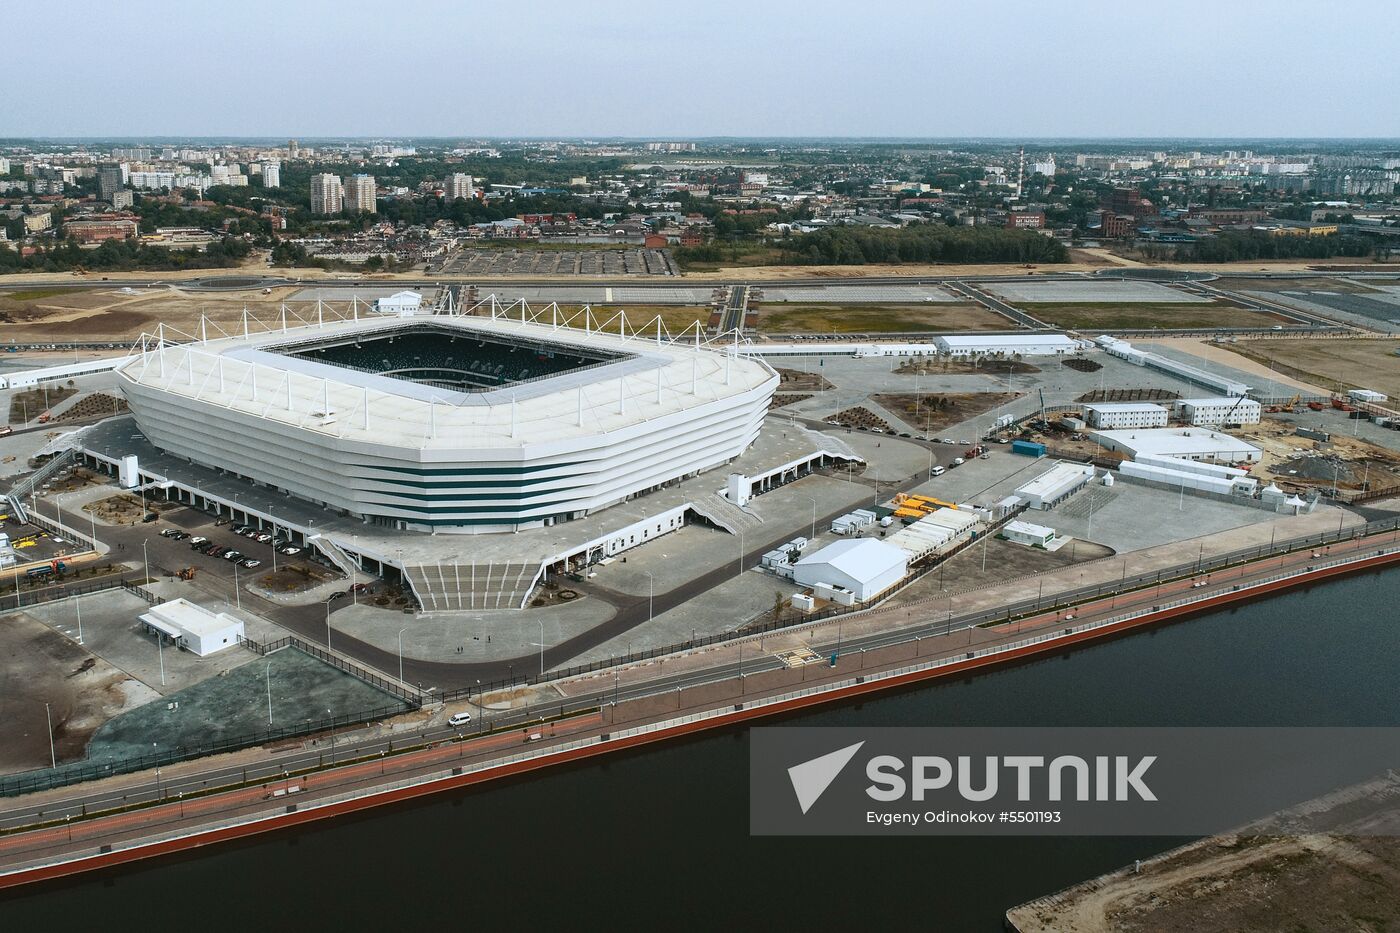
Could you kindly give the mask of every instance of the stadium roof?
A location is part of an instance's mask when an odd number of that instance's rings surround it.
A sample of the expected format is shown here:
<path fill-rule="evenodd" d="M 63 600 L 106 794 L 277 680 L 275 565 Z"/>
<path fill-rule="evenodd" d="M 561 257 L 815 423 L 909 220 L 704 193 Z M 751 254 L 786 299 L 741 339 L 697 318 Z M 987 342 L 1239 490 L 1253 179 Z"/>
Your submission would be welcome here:
<path fill-rule="evenodd" d="M 618 356 L 614 360 L 480 392 L 465 392 L 275 353 L 289 342 L 343 336 L 382 336 L 426 323 L 424 318 L 365 318 L 175 345 L 147 341 L 145 349 L 117 371 L 122 378 L 195 402 L 227 407 L 273 421 L 346 439 L 429 448 L 511 448 L 594 435 L 657 419 L 668 419 L 754 391 L 772 391 L 778 377 L 766 363 L 732 353 L 732 347 L 710 348 L 690 339 L 673 341 L 633 333 L 625 335 L 498 318 L 433 315 L 431 324 L 502 340 L 542 341 Z M 681 420 L 666 425 L 683 430 Z"/>

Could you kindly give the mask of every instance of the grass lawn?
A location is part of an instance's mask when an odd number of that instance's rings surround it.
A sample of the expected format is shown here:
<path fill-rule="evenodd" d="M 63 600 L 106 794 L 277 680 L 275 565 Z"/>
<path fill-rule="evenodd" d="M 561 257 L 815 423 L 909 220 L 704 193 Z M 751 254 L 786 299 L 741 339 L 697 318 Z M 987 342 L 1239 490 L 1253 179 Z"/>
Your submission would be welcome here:
<path fill-rule="evenodd" d="M 1282 373 L 1325 387 L 1340 385 L 1347 387 L 1361 387 L 1384 393 L 1394 399 L 1400 396 L 1400 358 L 1395 352 L 1400 346 L 1400 340 L 1388 339 L 1279 339 L 1246 341 L 1222 344 L 1224 348 L 1266 365 L 1272 364 Z"/>
<path fill-rule="evenodd" d="M 1266 327 L 1287 321 L 1279 316 L 1218 302 L 1186 303 L 1161 302 L 1155 303 L 1080 303 L 1076 304 L 1015 302 L 1016 307 L 1053 326 L 1078 330 L 1145 329 L 1154 328 Z"/>
<path fill-rule="evenodd" d="M 1008 330 L 1013 325 L 1001 316 L 972 303 L 929 302 L 909 305 L 793 305 L 774 303 L 761 303 L 758 330 L 769 333 L 880 333 L 917 331 L 942 332 L 973 330 Z"/>

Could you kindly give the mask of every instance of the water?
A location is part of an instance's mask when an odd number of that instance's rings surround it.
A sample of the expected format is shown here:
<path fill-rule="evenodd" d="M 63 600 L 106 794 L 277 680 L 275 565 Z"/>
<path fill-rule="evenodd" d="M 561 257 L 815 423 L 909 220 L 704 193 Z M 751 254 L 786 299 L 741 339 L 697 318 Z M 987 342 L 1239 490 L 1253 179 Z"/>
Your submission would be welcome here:
<path fill-rule="evenodd" d="M 195 922 L 213 929 L 422 927 L 599 928 L 846 928 L 893 922 L 941 930 L 999 930 L 1007 907 L 1187 841 L 1178 838 L 956 839 L 751 839 L 747 833 L 747 737 L 734 729 L 301 830 L 34 889 L 0 900 L 0 923 L 13 930 L 75 928 L 98 916 L 104 929 L 160 930 Z M 1400 575 L 1372 572 L 1010 669 L 792 717 L 788 723 L 819 725 L 1400 725 L 1400 694 L 1393 689 L 1400 636 L 1393 607 L 1400 596 Z"/>

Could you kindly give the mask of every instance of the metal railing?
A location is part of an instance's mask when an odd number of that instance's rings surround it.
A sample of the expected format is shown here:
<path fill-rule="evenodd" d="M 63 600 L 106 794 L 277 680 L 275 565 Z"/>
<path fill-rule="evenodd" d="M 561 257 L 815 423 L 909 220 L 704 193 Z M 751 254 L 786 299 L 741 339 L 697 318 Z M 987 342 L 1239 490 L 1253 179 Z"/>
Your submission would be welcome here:
<path fill-rule="evenodd" d="M 0 796 L 14 796 L 51 789 L 103 778 L 161 767 L 196 758 L 237 751 L 242 749 L 396 716 L 406 711 L 404 704 L 396 704 L 301 723 L 293 726 L 269 729 L 192 745 L 176 746 L 154 752 L 108 761 L 88 761 L 61 765 L 56 769 L 45 769 L 0 777 Z"/>
<path fill-rule="evenodd" d="M 426 699 L 422 693 L 396 681 L 384 677 L 341 656 L 294 636 L 287 636 L 272 642 L 262 643 L 240 636 L 239 643 L 262 657 L 287 648 L 293 648 L 326 663 L 408 703 L 414 708 L 420 708 Z"/>

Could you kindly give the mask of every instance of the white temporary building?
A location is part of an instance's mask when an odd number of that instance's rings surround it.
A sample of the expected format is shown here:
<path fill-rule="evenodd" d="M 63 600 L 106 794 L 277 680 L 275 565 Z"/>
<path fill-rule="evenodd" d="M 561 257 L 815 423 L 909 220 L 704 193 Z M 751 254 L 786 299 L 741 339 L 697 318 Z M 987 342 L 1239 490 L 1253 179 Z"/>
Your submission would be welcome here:
<path fill-rule="evenodd" d="M 1056 533 L 1052 528 L 1031 523 L 1013 520 L 1004 525 L 1000 535 L 1011 542 L 1030 546 L 1046 547 L 1054 541 Z"/>
<path fill-rule="evenodd" d="M 1106 402 L 1085 404 L 1084 409 L 1088 425 L 1095 428 L 1165 427 L 1168 421 L 1168 411 L 1162 405 L 1144 402 Z"/>
<path fill-rule="evenodd" d="M 992 335 L 958 336 L 937 336 L 934 342 L 942 353 L 957 356 L 970 356 L 1002 354 L 1009 356 L 1016 355 L 1029 356 L 1060 355 L 1078 352 L 1083 346 L 1080 342 L 1062 334 L 998 334 Z"/>
<path fill-rule="evenodd" d="M 869 600 L 898 583 L 907 574 L 908 554 L 900 548 L 873 538 L 838 541 L 804 557 L 793 565 L 794 581 L 800 585 L 816 588 L 819 584 L 838 587 L 850 591 L 858 602 Z"/>
<path fill-rule="evenodd" d="M 1062 461 L 1055 464 L 1052 468 L 1016 490 L 1016 495 L 1032 509 L 1043 510 L 1051 508 L 1089 482 L 1095 473 L 1091 465 Z"/>
<path fill-rule="evenodd" d="M 1241 396 L 1236 397 L 1223 397 L 1180 399 L 1174 403 L 1183 420 L 1194 426 L 1204 426 L 1226 424 L 1258 424 L 1262 419 L 1262 406 L 1258 401 Z"/>
<path fill-rule="evenodd" d="M 1131 459 L 1138 459 L 1143 455 L 1158 455 L 1193 460 L 1204 460 L 1222 462 L 1258 462 L 1262 455 L 1260 448 L 1224 433 L 1200 428 L 1167 428 L 1091 431 L 1090 437 L 1108 450 L 1120 452 Z"/>
<path fill-rule="evenodd" d="M 1252 496 L 1258 485 L 1256 480 L 1247 477 L 1239 478 L 1205 475 L 1198 472 L 1190 472 L 1138 462 L 1126 461 L 1118 467 L 1122 475 L 1160 483 L 1182 489 L 1193 489 L 1212 492 L 1224 495 Z"/>
<path fill-rule="evenodd" d="M 405 290 L 374 300 L 374 310 L 379 313 L 403 316 L 412 316 L 419 311 L 422 301 L 422 294 L 409 290 Z"/>
<path fill-rule="evenodd" d="M 150 611 L 139 617 L 147 628 L 171 639 L 176 645 L 202 657 L 237 645 L 244 634 L 244 625 L 242 621 L 226 613 L 214 613 L 182 597 L 152 607 Z"/>

